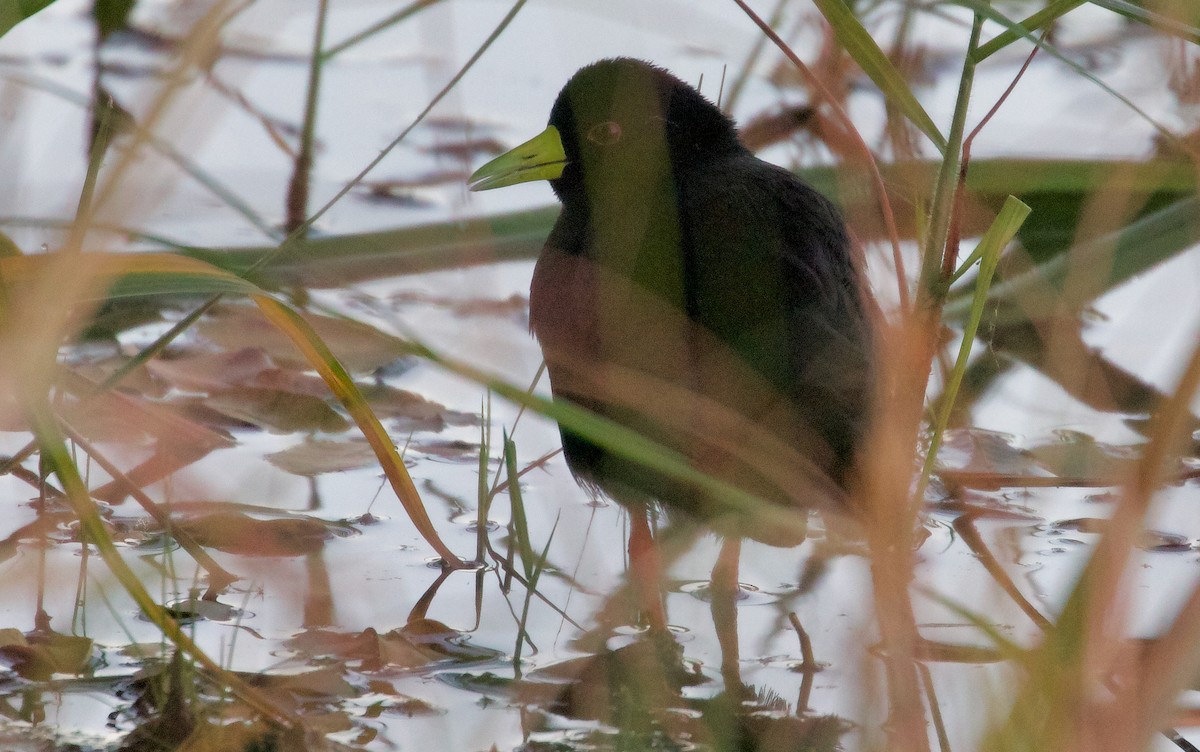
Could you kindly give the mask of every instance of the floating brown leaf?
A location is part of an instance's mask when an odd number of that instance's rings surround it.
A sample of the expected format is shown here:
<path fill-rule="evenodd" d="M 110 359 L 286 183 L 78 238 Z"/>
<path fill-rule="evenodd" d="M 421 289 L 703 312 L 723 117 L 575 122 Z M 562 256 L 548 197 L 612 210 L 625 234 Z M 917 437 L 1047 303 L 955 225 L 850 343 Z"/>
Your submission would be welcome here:
<path fill-rule="evenodd" d="M 350 426 L 348 420 L 334 410 L 325 400 L 310 396 L 257 388 L 239 388 L 225 391 L 204 401 L 202 406 L 225 415 L 270 431 L 285 433 L 300 431 L 318 431 L 333 433 L 344 431 Z"/>
<path fill-rule="evenodd" d="M 335 524 L 309 517 L 293 517 L 265 520 L 257 519 L 237 512 L 219 512 L 175 523 L 178 527 L 187 532 L 202 545 L 230 553 L 248 556 L 294 556 L 314 553 L 322 549 L 325 541 L 334 535 Z"/>
<path fill-rule="evenodd" d="M 367 467 L 377 463 L 377 458 L 369 444 L 362 438 L 344 441 L 315 440 L 311 439 L 278 452 L 266 455 L 267 461 L 286 472 L 302 476 L 312 476 Z"/>
<path fill-rule="evenodd" d="M 259 314 L 256 308 L 246 305 L 226 304 L 218 307 L 198 324 L 198 330 L 202 336 L 228 350 L 235 350 L 247 347 L 261 348 L 280 367 L 300 368 L 306 370 L 309 366 L 290 339 Z M 352 373 L 369 372 L 391 362 L 407 351 L 402 341 L 361 323 L 306 312 L 302 316 L 314 329 L 346 369 Z"/>

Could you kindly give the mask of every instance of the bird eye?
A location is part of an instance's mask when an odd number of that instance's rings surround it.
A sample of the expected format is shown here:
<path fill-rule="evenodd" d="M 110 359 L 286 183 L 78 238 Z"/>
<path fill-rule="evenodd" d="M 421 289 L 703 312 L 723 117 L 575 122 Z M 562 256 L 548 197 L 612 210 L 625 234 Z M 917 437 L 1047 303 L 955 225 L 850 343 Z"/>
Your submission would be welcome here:
<path fill-rule="evenodd" d="M 587 131 L 586 136 L 588 140 L 599 145 L 609 145 L 615 143 L 620 140 L 622 133 L 621 127 L 618 123 L 611 121 L 606 121 L 593 126 Z"/>

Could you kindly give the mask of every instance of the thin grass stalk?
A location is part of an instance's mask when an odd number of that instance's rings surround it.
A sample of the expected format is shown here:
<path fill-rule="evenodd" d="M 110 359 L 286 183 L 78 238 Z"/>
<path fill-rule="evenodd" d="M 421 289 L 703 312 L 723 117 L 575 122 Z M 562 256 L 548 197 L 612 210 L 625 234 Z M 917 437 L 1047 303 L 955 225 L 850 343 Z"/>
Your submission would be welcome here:
<path fill-rule="evenodd" d="M 517 648 L 514 652 L 514 673 L 517 678 L 521 677 L 520 652 L 520 647 L 522 643 L 529 640 L 526 628 L 533 597 L 537 592 L 536 587 L 548 559 L 548 555 L 557 527 L 558 521 L 557 519 L 536 562 L 531 575 L 525 585 L 525 593 L 522 605 L 522 610 L 518 620 L 518 638 Z"/>
<path fill-rule="evenodd" d="M 88 163 L 74 218 L 70 225 L 69 232 L 60 252 L 68 254 L 81 252 L 84 238 L 90 224 L 96 183 L 103 160 L 115 130 L 115 109 L 111 102 L 105 102 L 99 106 L 101 114 L 91 141 L 88 156 Z M 109 97 L 97 87 L 94 93 L 95 97 Z"/>
<path fill-rule="evenodd" d="M 489 391 L 485 396 L 481 409 L 480 434 L 480 447 L 477 468 L 477 482 L 476 521 L 477 533 L 476 562 L 482 564 L 485 560 L 485 554 L 487 546 L 487 524 L 492 498 L 488 488 L 488 467 L 490 459 L 491 417 L 491 396 Z"/>
<path fill-rule="evenodd" d="M 37 437 L 42 454 L 53 467 L 67 498 L 79 519 L 83 537 L 95 546 L 108 567 L 145 616 L 170 640 L 206 670 L 219 685 L 229 688 L 236 696 L 272 722 L 286 729 L 303 728 L 303 720 L 282 708 L 212 660 L 180 627 L 150 595 L 122 558 L 113 543 L 79 473 L 68 452 L 54 416 L 47 401 L 37 393 L 35 384 L 28 384 L 23 396 L 31 429 Z"/>
<path fill-rule="evenodd" d="M 518 619 L 518 627 L 512 662 L 515 677 L 521 677 L 521 658 L 523 644 L 529 640 L 527 626 L 530 608 L 541 575 L 548 559 L 548 554 L 557 526 L 557 519 L 539 556 L 534 554 L 517 471 L 516 456 L 516 446 L 506 433 L 504 437 L 503 463 L 508 476 L 512 516 L 512 528 L 525 576 L 525 589 L 521 613 Z"/>
<path fill-rule="evenodd" d="M 516 462 L 516 444 L 505 431 L 503 462 L 508 478 L 508 494 L 510 499 L 512 520 L 517 543 L 517 550 L 522 562 L 522 567 L 527 580 L 532 577 L 535 564 L 523 499 L 519 483 Z"/>
<path fill-rule="evenodd" d="M 750 51 L 729 88 L 728 96 L 722 96 L 721 109 L 727 113 L 733 113 L 743 90 L 765 49 L 768 37 L 760 36 L 755 41 Z M 782 21 L 784 10 L 790 0 L 778 0 L 769 17 L 768 24 L 772 29 Z"/>
<path fill-rule="evenodd" d="M 941 404 L 931 428 L 932 432 L 921 475 L 914 498 L 921 499 L 936 462 L 937 455 L 967 367 L 975 337 L 982 319 L 993 275 L 998 265 L 1003 251 L 1030 213 L 1030 207 L 1010 196 L 991 227 L 979 242 L 980 267 L 975 283 L 975 293 L 971 312 L 963 328 L 960 346 L 955 364 L 943 392 Z"/>
<path fill-rule="evenodd" d="M 502 480 L 503 468 L 498 467 L 496 473 L 493 477 L 488 494 L 489 504 L 495 495 L 507 487 L 507 482 Z M 519 478 L 534 468 L 539 467 L 550 458 L 561 452 L 561 448 L 551 451 L 534 461 L 518 473 Z M 526 393 L 532 395 L 545 372 L 546 368 L 544 360 L 539 366 L 532 378 Z M 515 434 L 527 407 L 523 404 L 518 407 L 518 411 L 513 421 L 511 432 Z"/>
<path fill-rule="evenodd" d="M 935 183 L 928 226 L 928 233 L 922 254 L 922 263 L 917 293 L 917 311 L 939 311 L 946 290 L 941 273 L 943 254 L 949 234 L 954 195 L 957 184 L 966 119 L 971 97 L 975 69 L 974 52 L 979 42 L 983 21 L 982 15 L 975 14 L 962 70 L 944 158 Z"/>
<path fill-rule="evenodd" d="M 320 56 L 322 62 L 327 62 L 340 53 L 405 20 L 420 11 L 440 2 L 442 0 L 414 0 L 409 4 L 376 23 L 321 52 Z"/>
<path fill-rule="evenodd" d="M 961 239 L 962 217 L 967 181 L 967 174 L 971 161 L 971 151 L 974 141 L 1007 100 L 1027 71 L 1040 48 L 1035 45 L 1012 80 L 996 101 L 963 142 L 958 181 L 953 200 L 949 234 L 943 260 L 943 276 L 947 287 L 960 277 L 969 266 L 965 263 L 956 272 L 955 267 Z M 981 245 L 976 248 L 976 253 L 982 252 Z"/>
<path fill-rule="evenodd" d="M 287 189 L 285 230 L 289 233 L 296 231 L 305 224 L 310 186 L 318 103 L 323 60 L 321 52 L 323 46 L 328 10 L 328 0 L 319 0 L 310 56 L 304 115 L 299 146 L 294 163 L 293 172 Z"/>
<path fill-rule="evenodd" d="M 1054 0 L 1041 9 L 1016 24 L 1027 34 L 1032 34 L 1040 30 L 1045 29 L 1059 18 L 1083 4 L 1088 0 Z M 981 62 L 992 55 L 1021 38 L 1022 35 L 1009 28 L 978 48 L 975 54 L 976 62 Z"/>

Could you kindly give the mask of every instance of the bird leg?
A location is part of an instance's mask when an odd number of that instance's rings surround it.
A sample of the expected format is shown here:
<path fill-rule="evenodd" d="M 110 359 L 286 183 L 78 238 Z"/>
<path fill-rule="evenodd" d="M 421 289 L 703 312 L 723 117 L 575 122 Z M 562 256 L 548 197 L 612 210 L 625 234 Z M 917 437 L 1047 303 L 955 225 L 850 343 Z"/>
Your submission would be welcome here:
<path fill-rule="evenodd" d="M 628 547 L 631 575 L 638 597 L 638 606 L 652 630 L 665 634 L 667 627 L 666 611 L 662 599 L 660 587 L 663 579 L 662 562 L 661 556 L 650 529 L 647 509 L 644 503 L 629 506 L 631 527 Z"/>
<path fill-rule="evenodd" d="M 741 699 L 745 690 L 740 677 L 740 655 L 737 622 L 736 603 L 740 595 L 739 576 L 739 560 L 741 545 L 741 537 L 729 536 L 723 539 L 720 553 L 711 573 L 710 586 L 710 608 L 721 653 L 721 671 L 728 697 Z"/>

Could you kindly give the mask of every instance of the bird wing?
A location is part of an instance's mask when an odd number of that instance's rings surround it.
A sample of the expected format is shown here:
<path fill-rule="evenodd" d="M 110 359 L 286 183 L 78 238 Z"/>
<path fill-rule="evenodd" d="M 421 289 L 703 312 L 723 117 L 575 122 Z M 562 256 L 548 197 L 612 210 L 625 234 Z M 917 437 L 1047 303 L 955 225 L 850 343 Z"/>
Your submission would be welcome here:
<path fill-rule="evenodd" d="M 832 450 L 833 458 L 828 464 L 836 474 L 843 471 L 863 430 L 870 398 L 871 341 L 864 300 L 842 220 L 833 204 L 792 174 L 747 154 L 699 168 L 696 175 L 679 179 L 682 223 L 688 232 L 683 241 L 688 265 L 689 314 L 791 402 L 799 414 L 798 443 L 819 457 L 822 444 Z"/>

